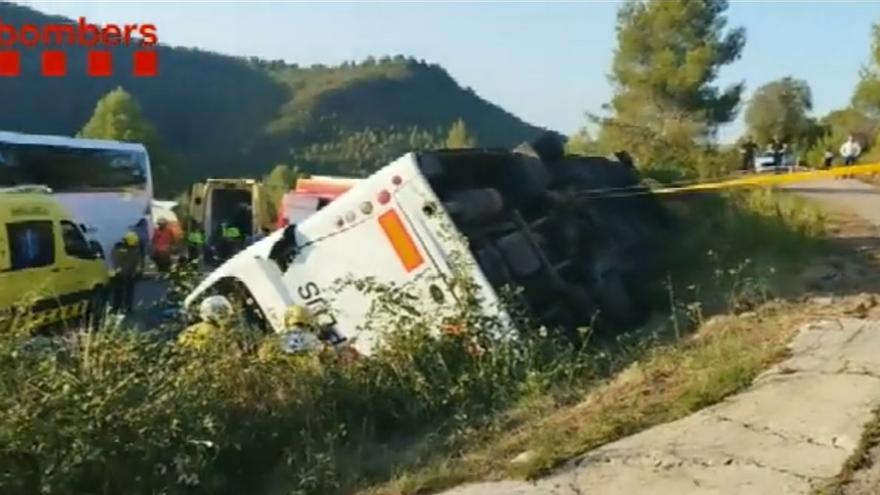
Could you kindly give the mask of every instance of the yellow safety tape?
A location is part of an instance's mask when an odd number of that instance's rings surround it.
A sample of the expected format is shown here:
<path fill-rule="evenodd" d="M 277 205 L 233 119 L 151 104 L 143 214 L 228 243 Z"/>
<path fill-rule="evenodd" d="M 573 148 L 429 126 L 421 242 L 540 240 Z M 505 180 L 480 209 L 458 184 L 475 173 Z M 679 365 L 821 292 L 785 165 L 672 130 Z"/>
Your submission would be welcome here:
<path fill-rule="evenodd" d="M 880 163 L 859 165 L 843 166 L 825 170 L 816 170 L 800 172 L 789 172 L 751 175 L 744 177 L 713 182 L 702 183 L 685 186 L 660 188 L 650 191 L 655 194 L 670 194 L 686 192 L 725 189 L 739 187 L 763 186 L 787 184 L 812 180 L 844 176 L 875 174 L 880 173 Z"/>

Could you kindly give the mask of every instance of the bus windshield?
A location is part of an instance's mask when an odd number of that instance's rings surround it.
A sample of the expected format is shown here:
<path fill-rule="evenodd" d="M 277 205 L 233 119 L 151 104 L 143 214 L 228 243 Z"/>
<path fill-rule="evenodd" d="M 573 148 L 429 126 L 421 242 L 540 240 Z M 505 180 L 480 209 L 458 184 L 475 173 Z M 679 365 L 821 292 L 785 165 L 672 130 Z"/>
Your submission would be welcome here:
<path fill-rule="evenodd" d="M 55 192 L 75 192 L 104 191 L 122 189 L 143 189 L 147 187 L 148 173 L 145 153 L 135 150 L 85 148 L 40 144 L 25 144 L 0 142 L 0 187 L 27 184 L 40 184 L 48 186 Z"/>

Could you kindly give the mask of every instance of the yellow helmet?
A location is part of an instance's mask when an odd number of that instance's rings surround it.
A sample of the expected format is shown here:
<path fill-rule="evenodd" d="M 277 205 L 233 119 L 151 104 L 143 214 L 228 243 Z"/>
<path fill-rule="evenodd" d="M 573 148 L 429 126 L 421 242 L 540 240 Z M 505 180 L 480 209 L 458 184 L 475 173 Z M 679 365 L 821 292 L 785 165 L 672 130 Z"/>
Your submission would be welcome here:
<path fill-rule="evenodd" d="M 286 310 L 285 317 L 285 327 L 290 328 L 297 326 L 308 326 L 312 324 L 314 320 L 314 318 L 311 312 L 307 307 L 299 305 L 292 305 Z"/>
<path fill-rule="evenodd" d="M 136 233 L 129 231 L 123 237 L 125 244 L 131 247 L 137 246 L 139 242 L 139 238 Z"/>

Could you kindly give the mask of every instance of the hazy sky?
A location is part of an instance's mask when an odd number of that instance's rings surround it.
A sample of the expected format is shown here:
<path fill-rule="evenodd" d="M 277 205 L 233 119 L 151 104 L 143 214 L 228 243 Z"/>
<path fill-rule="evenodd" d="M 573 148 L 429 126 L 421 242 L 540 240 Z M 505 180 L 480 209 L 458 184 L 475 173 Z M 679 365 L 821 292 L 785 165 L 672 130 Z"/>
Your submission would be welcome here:
<path fill-rule="evenodd" d="M 598 112 L 612 93 L 607 77 L 616 43 L 614 25 L 618 2 L 400 2 L 365 3 L 223 2 L 176 2 L 20 2 L 46 12 L 75 17 L 82 16 L 99 23 L 155 23 L 161 43 L 203 48 L 224 53 L 278 59 L 305 65 L 316 63 L 332 64 L 387 54 L 407 54 L 443 65 L 462 86 L 470 86 L 480 95 L 532 123 L 571 133 L 583 124 L 585 111 Z M 731 1 L 729 24 L 747 28 L 747 44 L 740 60 L 721 71 L 721 84 L 745 80 L 748 92 L 768 81 L 788 75 L 807 80 L 813 91 L 815 113 L 821 114 L 848 103 L 861 66 L 869 60 L 871 23 L 880 21 L 880 0 L 868 1 Z M 724 139 L 742 131 L 741 119 L 721 132 Z"/>

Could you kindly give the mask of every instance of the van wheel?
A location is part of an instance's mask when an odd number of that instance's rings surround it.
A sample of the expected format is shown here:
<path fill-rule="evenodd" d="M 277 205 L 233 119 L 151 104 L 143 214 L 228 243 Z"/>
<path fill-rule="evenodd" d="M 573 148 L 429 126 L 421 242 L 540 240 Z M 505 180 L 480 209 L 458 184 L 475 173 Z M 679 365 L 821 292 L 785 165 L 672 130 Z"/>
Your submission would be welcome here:
<path fill-rule="evenodd" d="M 93 289 L 88 301 L 84 318 L 84 327 L 89 331 L 96 331 L 100 329 L 103 324 L 106 313 L 108 297 L 106 288 L 102 287 L 97 287 Z"/>

